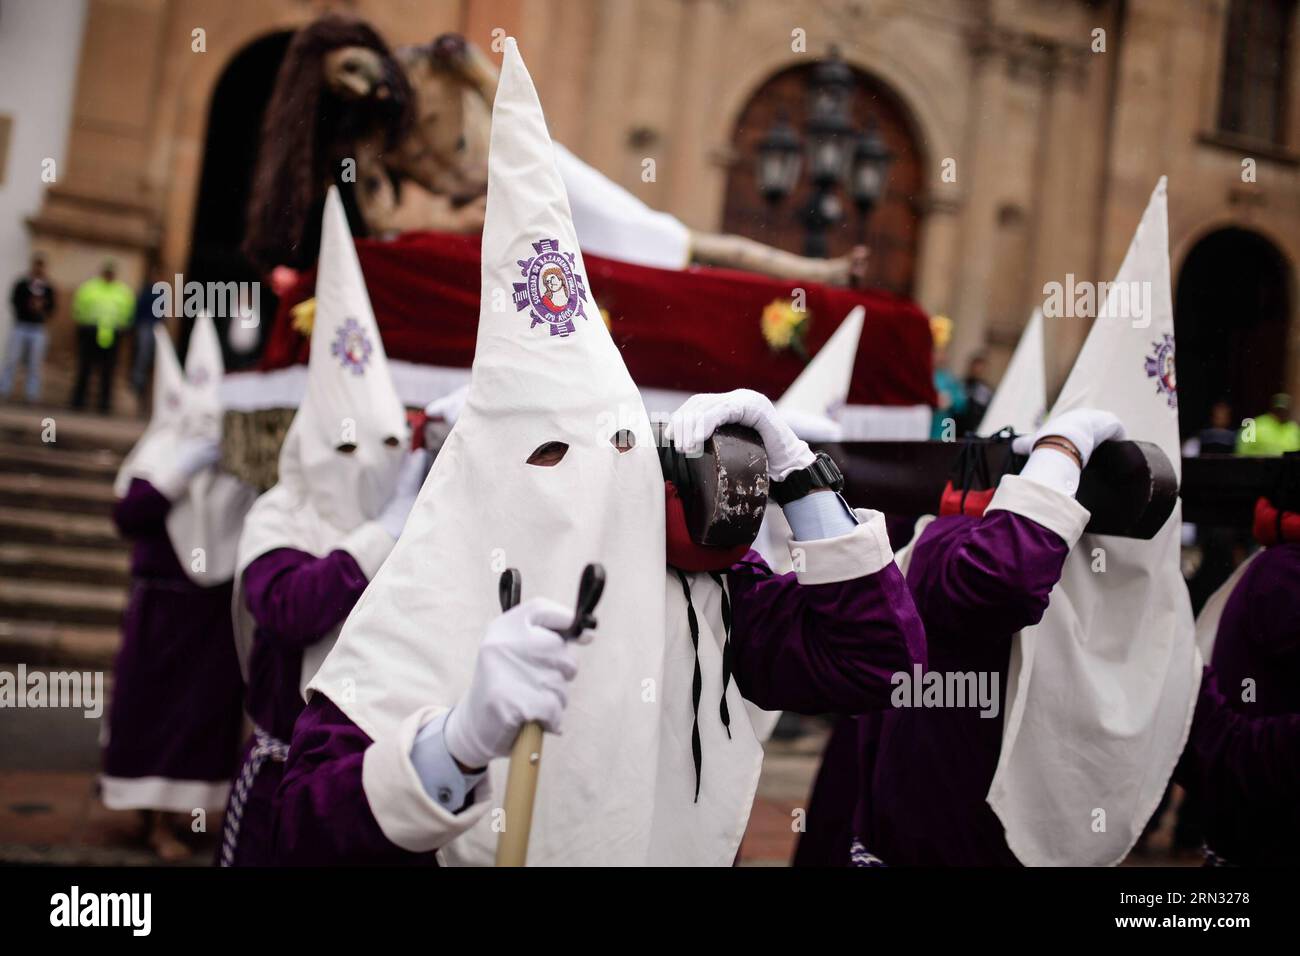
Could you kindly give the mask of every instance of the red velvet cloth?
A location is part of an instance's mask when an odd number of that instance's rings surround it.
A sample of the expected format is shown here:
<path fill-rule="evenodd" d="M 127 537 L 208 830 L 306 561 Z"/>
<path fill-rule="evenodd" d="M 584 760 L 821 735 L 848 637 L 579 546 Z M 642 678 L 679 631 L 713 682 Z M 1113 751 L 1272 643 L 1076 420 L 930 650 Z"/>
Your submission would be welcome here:
<path fill-rule="evenodd" d="M 697 392 L 749 387 L 778 397 L 802 370 L 805 362 L 792 352 L 773 353 L 762 337 L 760 315 L 769 302 L 791 298 L 795 283 L 727 270 L 697 267 L 682 271 L 659 270 L 586 254 L 587 278 L 598 303 L 611 315 L 612 332 L 632 376 L 639 386 Z M 389 357 L 416 363 L 469 368 L 474 351 L 480 291 L 480 237 L 418 232 L 387 241 L 358 239 L 357 252 Z M 849 403 L 897 406 L 933 404 L 930 326 L 926 314 L 913 302 L 882 291 L 863 291 L 802 282 L 812 320 L 805 340 L 810 355 L 816 352 L 855 305 L 865 305 L 866 314 Z M 314 270 L 303 273 L 284 295 L 259 368 L 269 370 L 307 362 L 308 340 L 292 327 L 289 309 L 314 293 Z"/>

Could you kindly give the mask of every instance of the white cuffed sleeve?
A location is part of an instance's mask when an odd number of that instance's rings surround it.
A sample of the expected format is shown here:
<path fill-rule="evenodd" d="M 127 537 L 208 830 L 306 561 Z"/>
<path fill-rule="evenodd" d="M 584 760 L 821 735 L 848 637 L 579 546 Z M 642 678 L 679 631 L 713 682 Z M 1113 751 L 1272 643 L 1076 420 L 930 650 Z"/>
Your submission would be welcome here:
<path fill-rule="evenodd" d="M 1024 477 L 1015 475 L 1004 475 L 985 513 L 997 510 L 1008 511 L 1030 519 L 1056 533 L 1071 547 L 1077 542 L 1090 518 L 1090 512 L 1071 496 Z"/>
<path fill-rule="evenodd" d="M 173 504 L 188 491 L 191 475 L 179 469 L 173 468 L 155 468 L 146 478 L 155 489 Z"/>
<path fill-rule="evenodd" d="M 448 708 L 431 706 L 412 713 L 391 736 L 375 740 L 365 752 L 362 769 L 362 784 L 368 803 L 378 825 L 388 840 L 405 850 L 421 853 L 438 849 L 471 828 L 488 809 L 492 798 L 489 778 L 485 775 L 471 792 L 474 803 L 457 813 L 441 805 L 426 792 L 410 756 L 415 739 L 421 728 L 432 720 L 445 716 Z"/>
<path fill-rule="evenodd" d="M 1032 452 L 1018 475 L 1023 478 L 1072 497 L 1078 492 L 1081 476 L 1081 469 L 1074 459 L 1063 452 L 1050 447 L 1042 447 Z"/>
<path fill-rule="evenodd" d="M 791 557 L 799 583 L 805 585 L 836 583 L 877 573 L 892 562 L 894 555 L 889 541 L 883 513 L 866 509 L 856 509 L 853 513 L 860 523 L 847 533 L 835 537 L 789 542 Z"/>

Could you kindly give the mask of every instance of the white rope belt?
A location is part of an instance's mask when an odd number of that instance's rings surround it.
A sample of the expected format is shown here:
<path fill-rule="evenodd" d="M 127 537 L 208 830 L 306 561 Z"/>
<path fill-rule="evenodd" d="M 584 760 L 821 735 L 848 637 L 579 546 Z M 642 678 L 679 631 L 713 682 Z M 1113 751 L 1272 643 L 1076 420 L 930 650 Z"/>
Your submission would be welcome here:
<path fill-rule="evenodd" d="M 242 818 L 248 796 L 260 770 L 267 759 L 281 763 L 286 761 L 289 749 L 289 745 L 267 733 L 259 727 L 254 727 L 255 743 L 246 758 L 236 781 L 225 817 L 223 828 L 220 865 L 224 867 L 233 866 Z"/>

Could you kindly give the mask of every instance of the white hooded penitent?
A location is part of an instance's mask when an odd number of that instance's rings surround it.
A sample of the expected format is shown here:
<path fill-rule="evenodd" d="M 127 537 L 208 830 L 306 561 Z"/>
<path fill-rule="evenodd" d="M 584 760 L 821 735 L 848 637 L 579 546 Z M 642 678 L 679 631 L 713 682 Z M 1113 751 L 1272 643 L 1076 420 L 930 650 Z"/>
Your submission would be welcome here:
<path fill-rule="evenodd" d="M 215 466 L 206 467 L 183 481 L 174 466 L 178 448 L 187 441 L 220 441 L 223 416 L 218 391 L 224 368 L 216 329 L 210 316 L 203 314 L 195 320 L 183 373 L 169 335 L 161 321 L 154 326 L 155 352 L 152 417 L 146 431 L 124 460 L 114 481 L 114 491 L 119 498 L 126 494 L 134 477 L 147 480 L 172 501 L 166 522 L 169 539 L 185 574 L 196 584 L 206 587 L 223 584 L 233 577 L 237 544 L 244 517 L 256 495 L 252 488 Z"/>
<path fill-rule="evenodd" d="M 1125 857 L 1155 810 L 1185 743 L 1198 690 L 1201 662 L 1195 646 L 1189 597 L 1180 572 L 1180 505 L 1152 541 L 1085 534 L 1072 550 L 1040 624 L 1023 630 L 1013 645 L 1001 758 L 987 799 L 1004 825 L 1009 847 L 1025 865 L 1114 865 Z M 1113 411 L 1125 425 L 1129 438 L 1157 443 L 1178 470 L 1180 463 L 1174 370 L 1174 335 L 1168 252 L 1166 182 L 1158 182 L 1110 293 L 1048 418 L 1079 407 Z M 1124 315 L 1123 300 L 1148 306 Z"/>
<path fill-rule="evenodd" d="M 1010 362 L 977 430 L 977 434 L 987 436 L 1009 425 L 1018 434 L 1032 434 L 1042 422 L 1046 407 L 1046 386 L 1043 317 L 1041 309 L 1035 309 L 1021 336 Z"/>
<path fill-rule="evenodd" d="M 1247 557 L 1206 601 L 1195 621 L 1195 638 L 1197 647 L 1203 661 L 1209 663 L 1212 659 L 1218 631 L 1226 605 L 1239 583 L 1256 558 L 1264 552 L 1262 548 L 1255 550 Z"/>
<path fill-rule="evenodd" d="M 375 522 L 392 495 L 408 442 L 409 427 L 394 385 L 337 189 L 330 189 L 325 205 L 306 393 L 279 451 L 278 483 L 258 499 L 250 511 L 238 546 L 238 576 L 258 557 L 277 548 L 293 548 L 322 558 L 338 548 L 350 552 L 369 579 L 373 577 L 393 546 L 392 536 Z M 246 608 L 237 578 L 235 606 L 236 641 L 245 671 L 255 625 Z M 327 652 L 336 634 L 329 634 L 303 654 L 303 687 Z"/>
<path fill-rule="evenodd" d="M 487 624 L 499 615 L 498 580 L 504 568 L 520 569 L 524 599 L 540 595 L 571 606 L 585 564 L 599 561 L 608 571 L 593 642 L 578 649 L 579 673 L 570 688 L 562 733 L 545 741 L 528 858 L 531 865 L 680 863 L 728 865 L 734 857 L 756 785 L 762 755 L 732 681 L 729 691 L 732 739 L 727 739 L 715 710 L 722 692 L 720 640 L 708 623 L 718 619 L 719 592 L 707 575 L 694 601 L 699 614 L 703 699 L 715 701 L 710 721 L 700 709 L 705 775 L 697 803 L 691 752 L 691 650 L 681 585 L 665 571 L 664 483 L 646 412 L 592 296 L 540 103 L 513 39 L 507 39 L 492 124 L 478 339 L 467 400 L 429 475 L 397 546 L 350 616 L 336 646 L 313 682 L 376 742 L 367 752 L 363 781 L 371 808 L 387 837 L 410 851 L 434 847 L 418 817 L 424 797 L 405 758 L 418 726 L 465 694 Z M 489 864 L 497 842 L 495 802 L 470 830 L 439 851 L 445 864 Z M 491 763 L 492 801 L 501 799 L 507 761 Z M 564 456 L 550 466 L 527 463 L 535 450 L 547 445 Z"/>
<path fill-rule="evenodd" d="M 175 451 L 176 444 L 182 439 L 181 426 L 188 400 L 193 394 L 188 387 L 169 335 L 160 321 L 154 326 L 155 352 L 153 375 L 153 404 L 152 415 L 144 433 L 124 459 L 114 480 L 114 493 L 120 498 L 125 496 L 133 479 L 138 478 L 154 483 L 165 482 L 167 466 Z M 220 437 L 218 432 L 210 437 Z"/>

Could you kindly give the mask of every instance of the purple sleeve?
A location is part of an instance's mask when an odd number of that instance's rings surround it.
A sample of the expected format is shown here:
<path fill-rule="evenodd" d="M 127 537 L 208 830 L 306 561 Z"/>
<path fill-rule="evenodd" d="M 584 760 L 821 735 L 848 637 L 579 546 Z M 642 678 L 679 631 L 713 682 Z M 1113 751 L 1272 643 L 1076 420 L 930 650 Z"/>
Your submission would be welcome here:
<path fill-rule="evenodd" d="M 914 663 L 924 664 L 926 657 L 924 630 L 903 577 L 892 561 L 878 572 L 842 582 L 802 586 L 794 574 L 774 575 L 755 551 L 731 568 L 728 575 L 732 610 L 732 664 L 736 683 L 744 696 L 762 709 L 818 713 L 856 714 L 888 706 L 892 673 L 910 670 Z"/>
<path fill-rule="evenodd" d="M 958 517 L 937 519 L 923 531 L 913 550 L 907 581 L 918 607 L 926 608 L 926 626 L 935 633 L 1006 636 L 1038 622 L 1047 608 L 1050 592 L 1060 578 L 1069 549 L 1062 537 L 1031 519 L 1009 511 L 996 510 L 975 521 Z"/>
<path fill-rule="evenodd" d="M 1255 803 L 1275 804 L 1281 797 L 1300 798 L 1300 714 L 1253 717 L 1236 712 L 1219 690 L 1214 669 L 1208 666 L 1204 671 L 1188 741 L 1175 773 L 1175 779 L 1190 791 L 1196 792 L 1215 814 L 1248 814 Z"/>
<path fill-rule="evenodd" d="M 368 804 L 362 781 L 363 757 L 372 740 L 324 695 L 316 692 L 296 722 L 285 772 L 274 800 L 274 834 L 276 863 L 283 865 L 317 866 L 346 864 L 436 865 L 434 854 L 414 854 L 395 845 L 384 836 Z"/>
<path fill-rule="evenodd" d="M 242 579 L 245 603 L 260 629 L 291 646 L 306 647 L 318 640 L 348 615 L 369 583 L 353 556 L 339 549 L 320 559 L 296 549 L 283 548 L 270 551 L 258 557 L 245 569 Z"/>
<path fill-rule="evenodd" d="M 171 506 L 171 502 L 149 482 L 140 478 L 133 478 L 125 495 L 115 502 L 112 516 L 119 533 L 128 538 L 140 538 L 165 532 L 165 522 Z"/>
<path fill-rule="evenodd" d="M 1215 648 L 1216 666 L 1221 649 L 1229 659 L 1249 655 L 1253 659 L 1258 655 L 1294 672 L 1294 661 L 1300 652 L 1300 561 L 1300 545 L 1284 544 L 1269 547 L 1259 554 L 1238 583 L 1225 605 Z"/>

